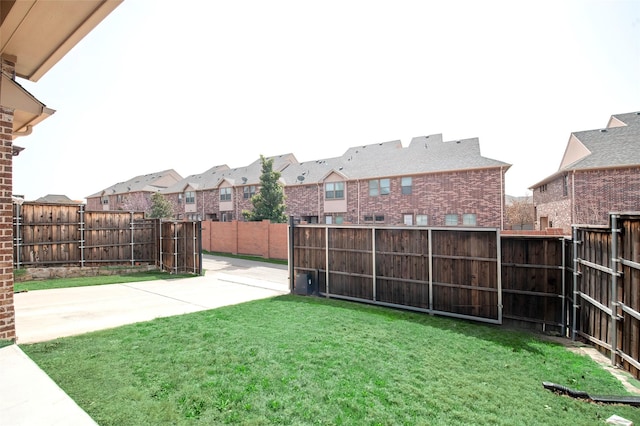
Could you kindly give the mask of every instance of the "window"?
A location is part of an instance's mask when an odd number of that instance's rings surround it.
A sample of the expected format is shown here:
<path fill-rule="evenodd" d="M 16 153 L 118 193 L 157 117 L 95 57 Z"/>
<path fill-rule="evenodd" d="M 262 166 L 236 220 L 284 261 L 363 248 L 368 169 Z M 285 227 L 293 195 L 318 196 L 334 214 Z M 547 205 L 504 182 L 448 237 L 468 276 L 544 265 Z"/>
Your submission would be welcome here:
<path fill-rule="evenodd" d="M 343 224 L 344 222 L 344 217 L 341 215 L 337 215 L 335 218 L 335 223 L 339 225 Z"/>
<path fill-rule="evenodd" d="M 568 175 L 564 175 L 563 178 L 563 196 L 567 196 L 568 194 Z"/>
<path fill-rule="evenodd" d="M 457 226 L 458 224 L 458 215 L 456 214 L 447 214 L 445 217 L 445 225 L 448 226 Z"/>
<path fill-rule="evenodd" d="M 412 194 L 412 177 L 402 177 L 401 180 L 401 185 L 402 191 L 401 191 L 403 195 L 408 195 Z"/>
<path fill-rule="evenodd" d="M 221 221 L 224 222 L 231 222 L 233 219 L 233 214 L 230 212 L 223 212 L 221 216 Z"/>
<path fill-rule="evenodd" d="M 369 181 L 369 196 L 387 195 L 391 194 L 390 193 L 390 179 L 377 179 Z"/>
<path fill-rule="evenodd" d="M 416 215 L 416 225 L 421 226 L 428 226 L 428 216 L 426 215 Z"/>
<path fill-rule="evenodd" d="M 108 205 L 109 204 L 109 200 L 108 196 L 103 196 L 101 199 L 101 203 L 104 205 Z"/>
<path fill-rule="evenodd" d="M 411 214 L 405 214 L 404 213 L 403 218 L 404 225 L 408 226 L 412 226 L 413 224 L 413 215 Z"/>
<path fill-rule="evenodd" d="M 375 215 L 374 220 L 375 218 L 375 222 L 380 223 L 384 222 L 385 218 L 384 220 L 384 215 Z"/>
<path fill-rule="evenodd" d="M 225 188 L 220 188 L 220 201 L 231 201 L 231 187 L 223 187 Z"/>
<path fill-rule="evenodd" d="M 326 182 L 325 185 L 325 199 L 329 200 L 330 199 L 344 199 L 344 182 Z"/>
<path fill-rule="evenodd" d="M 119 204 L 123 202 L 124 200 L 123 196 L 122 194 L 118 194 L 116 198 L 117 198 L 117 203 Z"/>
<path fill-rule="evenodd" d="M 539 186 L 539 192 L 546 192 L 547 190 L 547 186 L 546 184 Z"/>
<path fill-rule="evenodd" d="M 380 223 L 384 223 L 384 215 L 382 214 L 376 214 L 374 215 L 365 215 L 364 214 L 363 219 L 365 223 L 373 223 L 371 222 Z"/>
<path fill-rule="evenodd" d="M 183 196 L 182 192 L 181 194 L 180 192 L 178 195 L 178 204 L 182 204 Z"/>
<path fill-rule="evenodd" d="M 472 226 L 476 226 L 477 223 L 476 214 L 464 214 L 463 217 L 463 225 Z"/>
<path fill-rule="evenodd" d="M 245 186 L 243 189 L 243 195 L 244 199 L 249 199 L 253 197 L 255 195 L 256 191 L 256 186 L 254 185 L 250 185 L 252 186 Z"/>
<path fill-rule="evenodd" d="M 325 216 L 325 224 L 332 224 L 333 222 L 333 217 L 331 216 Z"/>
<path fill-rule="evenodd" d="M 188 204 L 194 204 L 195 202 L 195 192 L 193 191 L 186 191 L 185 194 L 185 203 Z"/>
<path fill-rule="evenodd" d="M 366 222 L 373 222 L 373 215 L 364 215 L 363 219 L 365 223 Z"/>

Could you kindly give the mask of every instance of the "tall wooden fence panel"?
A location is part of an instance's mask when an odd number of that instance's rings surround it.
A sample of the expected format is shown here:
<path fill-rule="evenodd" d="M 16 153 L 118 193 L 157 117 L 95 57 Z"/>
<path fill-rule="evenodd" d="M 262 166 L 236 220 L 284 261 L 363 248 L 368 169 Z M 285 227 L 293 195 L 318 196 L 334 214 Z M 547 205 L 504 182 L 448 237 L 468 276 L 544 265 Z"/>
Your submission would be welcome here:
<path fill-rule="evenodd" d="M 317 277 L 318 293 L 331 297 L 342 298 L 488 322 L 501 323 L 501 305 L 499 243 L 497 230 L 479 229 L 392 228 L 302 225 L 293 228 L 293 272 L 296 277 L 302 274 Z"/>
<path fill-rule="evenodd" d="M 566 336 L 567 315 L 566 304 L 571 288 L 571 275 L 567 275 L 567 265 L 571 264 L 570 254 L 571 245 L 569 240 L 559 237 L 548 237 L 501 235 L 502 247 L 502 284 L 504 311 L 504 318 L 536 326 L 544 331 L 553 331 Z"/>
<path fill-rule="evenodd" d="M 576 246 L 574 284 L 575 302 L 573 308 L 574 322 L 572 332 L 574 337 L 579 336 L 591 342 L 602 351 L 609 354 L 613 365 L 620 365 L 636 377 L 640 378 L 640 216 L 636 214 L 615 214 L 610 214 L 610 226 L 575 226 L 573 231 L 574 245 Z"/>
<path fill-rule="evenodd" d="M 174 222 L 163 222 L 161 227 L 159 219 L 145 219 L 143 212 L 103 211 L 84 211 L 84 205 L 72 205 L 25 203 L 14 205 L 14 267 L 18 269 L 30 267 L 65 266 L 96 266 L 144 263 L 152 263 L 171 272 L 188 272 L 201 273 L 201 228 L 199 222 L 177 222 L 173 225 L 166 225 Z M 174 244 L 162 253 L 171 258 L 168 264 L 161 261 L 161 241 L 171 240 Z"/>
<path fill-rule="evenodd" d="M 199 274 L 201 271 L 202 258 L 201 254 L 202 248 L 199 236 L 201 232 L 201 222 L 188 222 L 162 221 L 159 226 L 161 230 L 160 235 L 160 265 L 162 269 L 174 273 L 190 273 Z"/>
<path fill-rule="evenodd" d="M 618 222 L 621 233 L 622 241 L 619 248 L 620 268 L 623 279 L 619 287 L 617 313 L 623 317 L 619 323 L 618 355 L 620 356 L 624 368 L 632 373 L 635 377 L 640 378 L 640 217 L 620 217 Z"/>

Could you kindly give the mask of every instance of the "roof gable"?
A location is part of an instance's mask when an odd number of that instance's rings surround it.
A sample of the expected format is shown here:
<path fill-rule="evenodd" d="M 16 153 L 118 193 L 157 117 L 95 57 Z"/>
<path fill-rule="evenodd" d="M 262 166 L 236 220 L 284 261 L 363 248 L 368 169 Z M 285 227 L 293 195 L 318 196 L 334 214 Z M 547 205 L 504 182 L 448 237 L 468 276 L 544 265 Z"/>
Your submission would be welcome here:
<path fill-rule="evenodd" d="M 572 133 L 567 144 L 561 163 L 559 168 L 561 169 L 575 162 L 591 153 L 587 147 Z"/>

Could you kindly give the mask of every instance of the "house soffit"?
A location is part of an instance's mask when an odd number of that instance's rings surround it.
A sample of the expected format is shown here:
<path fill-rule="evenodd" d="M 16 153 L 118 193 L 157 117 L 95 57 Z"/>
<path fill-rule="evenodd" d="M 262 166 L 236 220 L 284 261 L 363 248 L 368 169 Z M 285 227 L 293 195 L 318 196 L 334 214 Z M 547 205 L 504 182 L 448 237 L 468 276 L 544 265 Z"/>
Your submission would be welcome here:
<path fill-rule="evenodd" d="M 0 55 L 9 55 L 16 58 L 15 71 L 17 76 L 32 81 L 37 81 L 47 72 L 124 0 L 69 0 L 63 1 L 41 0 L 31 0 L 7 1 L 3 0 L 0 4 Z"/>

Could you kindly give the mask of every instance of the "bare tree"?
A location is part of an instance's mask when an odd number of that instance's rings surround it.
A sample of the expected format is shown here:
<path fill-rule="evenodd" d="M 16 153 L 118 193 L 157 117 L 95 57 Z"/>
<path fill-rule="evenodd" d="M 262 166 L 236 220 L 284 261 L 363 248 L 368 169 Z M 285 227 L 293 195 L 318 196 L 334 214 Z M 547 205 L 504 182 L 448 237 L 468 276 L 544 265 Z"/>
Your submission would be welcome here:
<path fill-rule="evenodd" d="M 527 229 L 527 227 L 532 227 L 535 221 L 535 211 L 531 196 L 515 197 L 510 204 L 506 206 L 506 218 L 508 223 L 512 229 Z"/>

